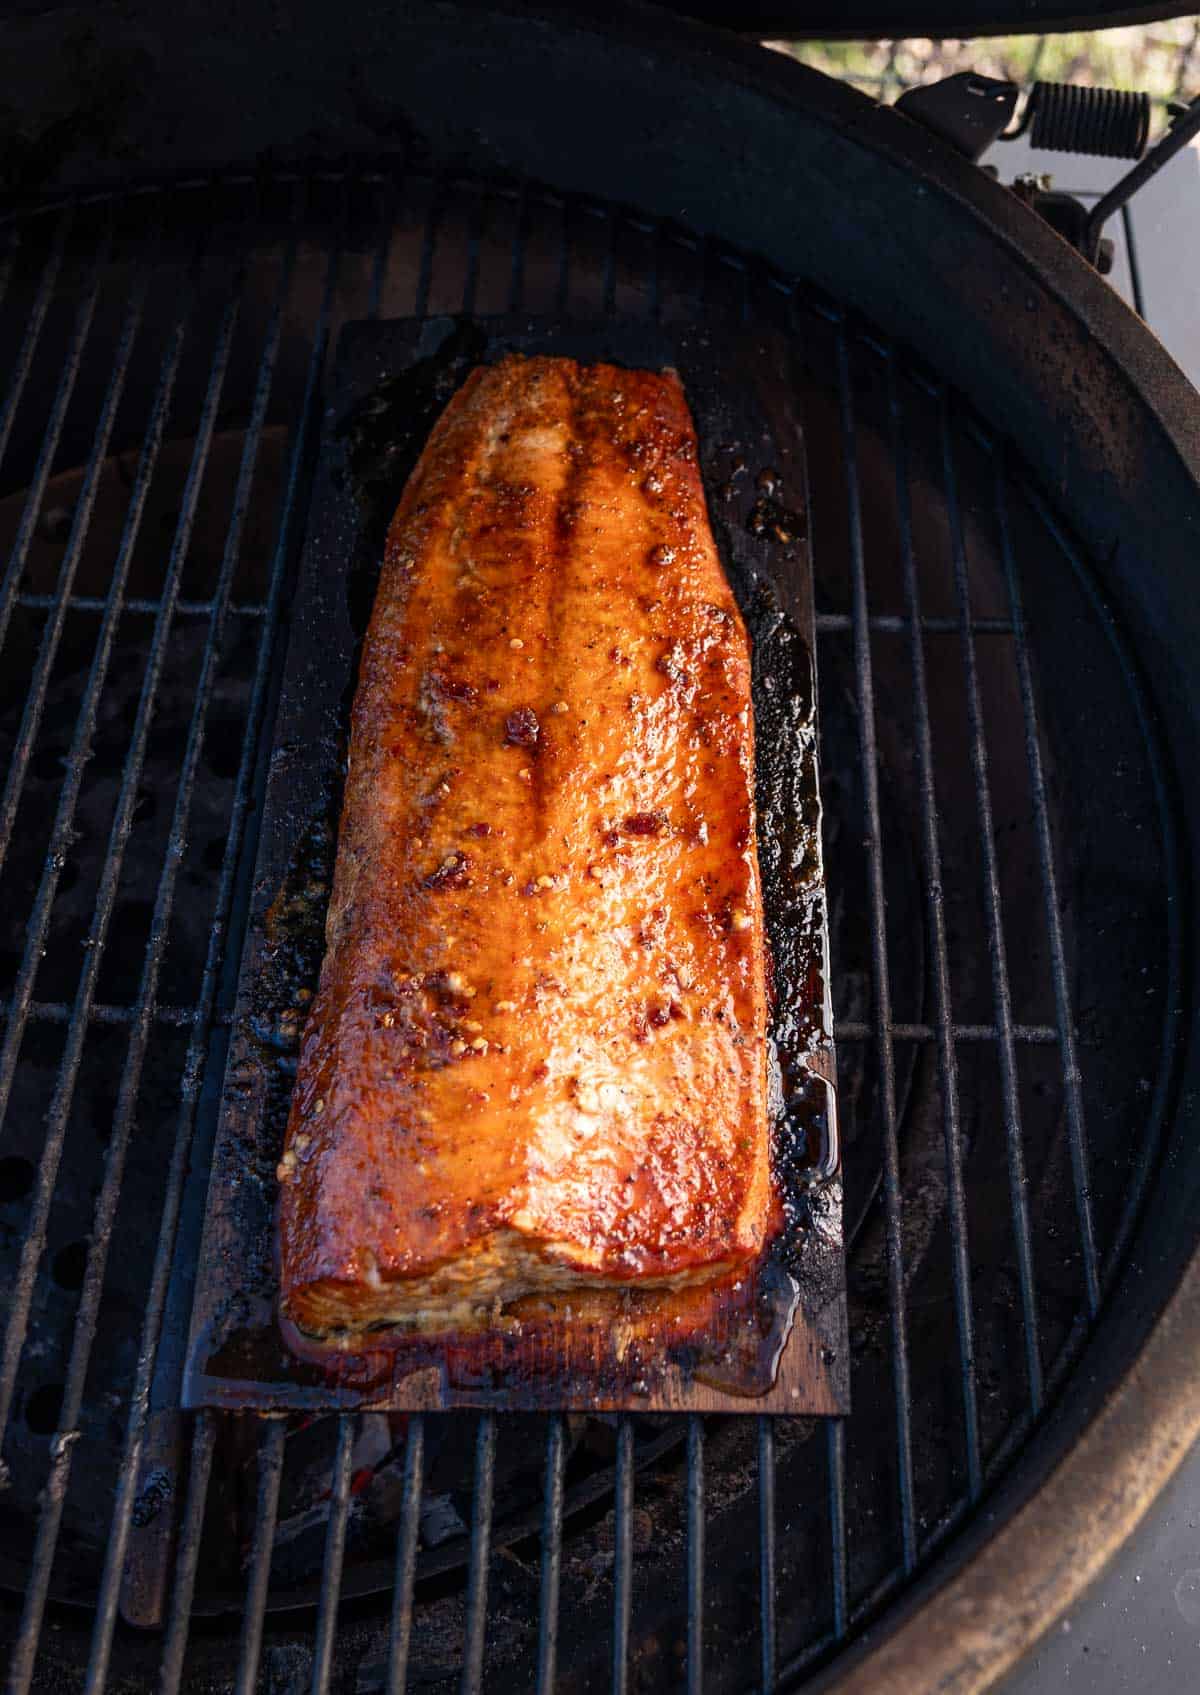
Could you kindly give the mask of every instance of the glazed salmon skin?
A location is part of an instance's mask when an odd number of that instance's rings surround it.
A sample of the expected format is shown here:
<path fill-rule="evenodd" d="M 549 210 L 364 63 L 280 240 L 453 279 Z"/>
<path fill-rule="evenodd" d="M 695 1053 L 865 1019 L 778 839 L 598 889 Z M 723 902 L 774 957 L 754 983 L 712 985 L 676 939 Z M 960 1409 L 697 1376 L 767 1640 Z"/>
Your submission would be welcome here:
<path fill-rule="evenodd" d="M 716 1278 L 758 1255 L 774 1214 L 768 1111 L 766 949 L 756 843 L 749 641 L 708 525 L 693 421 L 677 375 L 514 355 L 473 371 L 439 419 L 395 513 L 361 662 L 322 973 L 303 1038 L 280 1172 L 281 1312 L 304 1334 L 333 1342 L 372 1330 L 477 1330 L 522 1296 L 587 1288 L 677 1286 Z"/>

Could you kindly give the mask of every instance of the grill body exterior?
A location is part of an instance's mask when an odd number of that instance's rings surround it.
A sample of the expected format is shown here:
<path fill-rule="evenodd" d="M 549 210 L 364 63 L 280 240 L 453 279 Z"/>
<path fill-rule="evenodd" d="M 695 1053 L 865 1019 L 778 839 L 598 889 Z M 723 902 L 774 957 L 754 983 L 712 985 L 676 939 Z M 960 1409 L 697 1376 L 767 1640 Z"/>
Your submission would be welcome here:
<path fill-rule="evenodd" d="M 0 227 L 0 541 L 3 545 L 0 1130 L 4 1637 L 13 1689 L 158 1682 L 164 1687 L 775 1688 L 818 1676 L 867 1688 L 900 1666 L 913 1687 L 976 1686 L 1007 1665 L 1143 1509 L 1195 1434 L 1198 1314 L 1191 976 L 1200 694 L 1191 556 L 1200 507 L 1196 397 L 1141 324 L 1033 215 L 895 114 L 751 48 L 632 9 L 597 20 L 448 3 L 365 20 L 329 51 L 319 152 L 295 114 L 314 108 L 316 15 L 299 6 L 268 74 L 299 91 L 247 111 L 250 70 L 228 69 L 229 131 L 205 122 L 185 83 L 222 57 L 220 35 L 198 32 L 186 76 L 176 33 L 126 8 L 100 53 L 153 67 L 152 87 L 51 162 Z M 287 619 L 331 345 L 351 318 L 520 311 L 767 324 L 803 346 L 835 1004 L 847 1181 L 854 1409 L 849 1421 L 332 1418 L 306 1428 L 174 1412 Z M 16 63 L 35 75 L 53 18 L 18 20 Z M 1056 1524 L 1079 1536 L 1073 1576 L 1039 1582 L 1059 1558 Z M 309 873 L 319 882 L 332 842 L 315 831 Z M 275 1032 L 282 1092 L 292 1065 L 287 1032 Z M 612 145 L 613 88 L 621 88 L 625 142 Z M 272 145 L 269 168 L 229 169 Z"/>

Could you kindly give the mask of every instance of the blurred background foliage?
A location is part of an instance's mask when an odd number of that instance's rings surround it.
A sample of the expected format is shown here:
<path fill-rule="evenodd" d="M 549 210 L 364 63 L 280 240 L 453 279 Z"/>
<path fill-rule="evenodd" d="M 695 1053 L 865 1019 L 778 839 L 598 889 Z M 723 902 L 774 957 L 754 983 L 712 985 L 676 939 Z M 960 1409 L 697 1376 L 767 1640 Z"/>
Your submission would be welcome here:
<path fill-rule="evenodd" d="M 902 89 L 968 69 L 1029 85 L 1037 79 L 1143 90 L 1162 103 L 1200 93 L 1200 18 L 1194 17 L 1102 31 L 999 37 L 966 41 L 913 39 L 862 43 L 795 41 L 768 43 L 809 65 L 850 82 L 878 98 L 892 100 Z"/>

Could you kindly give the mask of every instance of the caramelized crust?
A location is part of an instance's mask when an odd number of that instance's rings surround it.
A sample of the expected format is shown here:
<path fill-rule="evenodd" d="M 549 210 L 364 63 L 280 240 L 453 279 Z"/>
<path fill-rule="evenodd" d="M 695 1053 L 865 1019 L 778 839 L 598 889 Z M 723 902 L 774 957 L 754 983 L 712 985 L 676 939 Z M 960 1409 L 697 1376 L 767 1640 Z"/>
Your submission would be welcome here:
<path fill-rule="evenodd" d="M 359 677 L 323 972 L 305 1034 L 279 1178 L 283 1312 L 306 1332 L 328 1335 L 382 1325 L 461 1329 L 523 1294 L 584 1286 L 673 1284 L 711 1277 L 759 1251 L 771 1209 L 767 1112 L 765 946 L 755 836 L 749 643 L 710 534 L 690 413 L 677 377 L 549 358 L 512 359 L 474 371 L 437 424 L 393 521 Z"/>

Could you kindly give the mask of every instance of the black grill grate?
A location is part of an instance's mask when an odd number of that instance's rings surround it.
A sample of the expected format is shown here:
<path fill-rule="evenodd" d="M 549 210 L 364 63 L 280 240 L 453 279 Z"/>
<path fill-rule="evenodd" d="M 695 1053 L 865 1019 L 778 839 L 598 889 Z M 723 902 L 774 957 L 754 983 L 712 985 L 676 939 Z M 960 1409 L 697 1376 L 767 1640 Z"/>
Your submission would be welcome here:
<path fill-rule="evenodd" d="M 58 208 L 11 225 L 0 294 L 0 537 L 6 779 L 0 806 L 3 1046 L 0 1052 L 0 1270 L 7 1288 L 0 1396 L 7 1488 L 0 1494 L 14 1689 L 156 1677 L 165 1691 L 220 1678 L 238 1688 L 583 1687 L 771 1687 L 827 1656 L 896 1594 L 1018 1460 L 1036 1420 L 1064 1384 L 1118 1266 L 1158 1140 L 1174 994 L 1173 881 L 1157 753 L 1133 667 L 1083 560 L 1010 446 L 986 432 L 966 404 L 830 304 L 680 230 L 535 189 L 371 169 L 205 182 Z M 364 1422 L 345 1416 L 313 1429 L 173 1412 L 287 610 L 329 350 L 342 322 L 362 315 L 509 310 L 643 313 L 788 324 L 805 345 L 837 1027 L 847 1145 L 855 1411 L 850 1421 L 495 1420 L 408 1419 L 364 1484 L 355 1460 Z M 434 1496 L 454 1509 L 445 1537 L 425 1522 Z M 390 1463 L 389 1507 L 371 1504 Z"/>

